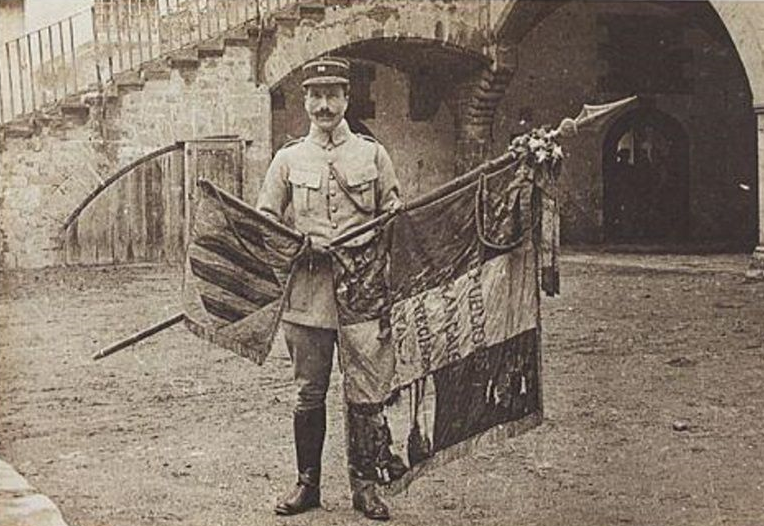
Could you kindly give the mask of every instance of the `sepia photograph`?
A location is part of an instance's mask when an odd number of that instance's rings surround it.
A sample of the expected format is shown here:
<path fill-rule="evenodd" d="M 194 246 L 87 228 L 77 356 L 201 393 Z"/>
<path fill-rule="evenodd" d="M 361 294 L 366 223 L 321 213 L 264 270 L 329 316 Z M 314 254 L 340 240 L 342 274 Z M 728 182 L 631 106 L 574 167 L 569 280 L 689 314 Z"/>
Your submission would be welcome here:
<path fill-rule="evenodd" d="M 0 526 L 346 526 L 387 522 L 407 526 L 764 526 L 764 0 L 0 0 Z"/>

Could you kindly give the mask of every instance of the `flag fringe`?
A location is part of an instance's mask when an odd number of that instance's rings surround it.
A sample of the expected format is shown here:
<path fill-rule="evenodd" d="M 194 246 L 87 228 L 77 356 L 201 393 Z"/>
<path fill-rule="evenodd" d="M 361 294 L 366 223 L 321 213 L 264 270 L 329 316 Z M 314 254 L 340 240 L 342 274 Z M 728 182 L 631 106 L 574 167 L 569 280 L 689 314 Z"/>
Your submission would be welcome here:
<path fill-rule="evenodd" d="M 524 433 L 531 429 L 540 425 L 543 420 L 543 411 L 539 409 L 518 420 L 507 422 L 496 426 L 436 453 L 431 457 L 415 465 L 401 478 L 386 485 L 380 486 L 381 492 L 388 496 L 396 495 L 406 490 L 419 477 L 446 464 L 475 452 L 479 446 L 496 444 Z"/>

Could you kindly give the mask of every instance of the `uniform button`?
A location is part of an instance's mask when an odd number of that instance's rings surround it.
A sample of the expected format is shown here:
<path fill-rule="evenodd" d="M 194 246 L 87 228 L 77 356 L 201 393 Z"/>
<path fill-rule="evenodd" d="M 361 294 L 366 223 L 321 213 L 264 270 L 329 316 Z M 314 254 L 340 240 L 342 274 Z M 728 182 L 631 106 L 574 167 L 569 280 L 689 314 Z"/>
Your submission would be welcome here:
<path fill-rule="evenodd" d="M 330 196 L 334 197 L 335 195 L 336 197 L 336 192 L 335 190 L 331 190 L 330 192 Z"/>
<path fill-rule="evenodd" d="M 336 206 L 332 206 L 331 210 L 334 214 L 335 213 L 338 211 L 338 207 Z"/>
<path fill-rule="evenodd" d="M 338 224 L 333 222 L 331 225 L 333 229 L 336 229 L 338 226 Z"/>
<path fill-rule="evenodd" d="M 330 175 L 329 178 L 330 180 L 334 180 L 335 178 L 335 176 L 334 175 Z"/>

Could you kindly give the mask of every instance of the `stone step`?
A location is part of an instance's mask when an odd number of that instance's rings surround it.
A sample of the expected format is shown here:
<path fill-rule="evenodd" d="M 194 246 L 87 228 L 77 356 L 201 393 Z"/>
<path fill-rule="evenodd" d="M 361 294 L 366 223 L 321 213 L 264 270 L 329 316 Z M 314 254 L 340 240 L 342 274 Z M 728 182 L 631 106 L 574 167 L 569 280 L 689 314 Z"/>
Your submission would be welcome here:
<path fill-rule="evenodd" d="M 299 19 L 307 19 L 319 22 L 324 20 L 326 11 L 326 7 L 321 2 L 307 2 L 298 4 L 298 10 L 297 14 Z"/>
<path fill-rule="evenodd" d="M 479 125 L 488 125 L 493 123 L 495 115 L 495 110 L 477 110 L 469 109 L 465 115 L 466 119 L 470 124 Z"/>
<path fill-rule="evenodd" d="M 33 125 L 25 123 L 14 123 L 1 126 L 5 138 L 18 138 L 27 139 L 32 137 L 35 132 L 35 128 Z"/>
<path fill-rule="evenodd" d="M 487 113 L 489 112 L 493 114 L 496 110 L 497 104 L 491 103 L 487 103 L 479 101 L 474 101 L 468 108 L 468 116 L 469 114 L 469 109 L 478 112 L 483 112 Z"/>
<path fill-rule="evenodd" d="M 64 102 L 59 107 L 63 122 L 67 124 L 76 125 L 82 125 L 86 123 L 90 116 L 90 105 L 82 102 Z"/>
<path fill-rule="evenodd" d="M 243 28 L 238 28 L 225 34 L 223 38 L 223 42 L 225 46 L 240 47 L 245 47 L 251 45 L 251 41 L 249 32 L 246 27 L 241 27 Z"/>
<path fill-rule="evenodd" d="M 201 43 L 197 47 L 198 58 L 210 58 L 219 57 L 223 55 L 225 51 L 225 43 L 221 40 L 215 40 L 213 41 Z M 248 36 L 249 39 L 249 33 Z"/>
<path fill-rule="evenodd" d="M 120 95 L 126 92 L 142 90 L 145 85 L 145 81 L 141 78 L 140 73 L 132 71 L 128 71 L 115 75 L 114 82 Z"/>
<path fill-rule="evenodd" d="M 194 69 L 199 67 L 200 61 L 197 51 L 185 51 L 171 55 L 169 59 L 169 64 L 171 68 L 180 69 Z"/>
<path fill-rule="evenodd" d="M 502 87 L 500 90 L 498 89 L 490 91 L 476 90 L 474 98 L 481 101 L 490 101 L 491 103 L 495 103 L 501 100 L 504 96 L 506 91 L 506 87 Z"/>
<path fill-rule="evenodd" d="M 64 116 L 81 117 L 89 117 L 90 107 L 87 103 L 81 102 L 65 102 L 60 105 L 61 112 Z"/>
<path fill-rule="evenodd" d="M 157 80 L 169 80 L 171 75 L 171 69 L 170 64 L 166 61 L 155 61 L 144 65 L 141 69 L 141 76 L 144 81 Z"/>

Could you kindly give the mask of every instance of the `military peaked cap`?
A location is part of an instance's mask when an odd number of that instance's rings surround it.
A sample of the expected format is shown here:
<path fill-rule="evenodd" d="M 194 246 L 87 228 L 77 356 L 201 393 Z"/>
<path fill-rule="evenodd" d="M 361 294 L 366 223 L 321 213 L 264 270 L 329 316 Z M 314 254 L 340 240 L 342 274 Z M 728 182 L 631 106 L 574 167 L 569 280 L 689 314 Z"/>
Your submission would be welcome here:
<path fill-rule="evenodd" d="M 304 87 L 315 85 L 349 84 L 350 64 L 346 59 L 335 57 L 324 57 L 305 63 L 302 69 L 304 77 L 302 85 Z"/>

